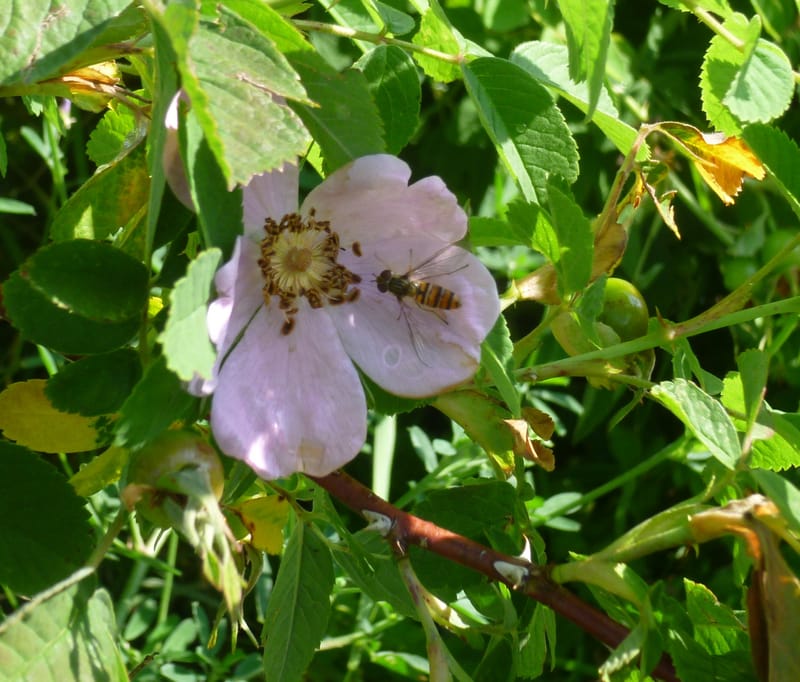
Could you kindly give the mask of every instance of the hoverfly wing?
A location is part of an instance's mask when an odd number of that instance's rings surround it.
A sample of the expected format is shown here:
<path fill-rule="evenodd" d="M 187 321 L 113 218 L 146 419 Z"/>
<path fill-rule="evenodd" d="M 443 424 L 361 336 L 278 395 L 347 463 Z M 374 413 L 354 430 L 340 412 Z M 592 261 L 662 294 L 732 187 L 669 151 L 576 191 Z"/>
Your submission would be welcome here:
<path fill-rule="evenodd" d="M 448 244 L 435 252 L 430 256 L 416 265 L 412 267 L 405 273 L 405 277 L 413 279 L 415 281 L 422 281 L 441 276 L 452 274 L 466 268 L 469 264 L 463 263 L 463 250 L 458 247 Z"/>

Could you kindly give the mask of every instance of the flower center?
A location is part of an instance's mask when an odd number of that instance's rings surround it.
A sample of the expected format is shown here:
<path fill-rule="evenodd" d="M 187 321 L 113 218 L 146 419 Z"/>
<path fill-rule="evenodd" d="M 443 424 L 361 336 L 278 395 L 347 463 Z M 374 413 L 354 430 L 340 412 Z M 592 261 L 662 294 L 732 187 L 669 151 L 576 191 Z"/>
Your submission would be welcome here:
<path fill-rule="evenodd" d="M 331 231 L 328 221 L 317 221 L 312 212 L 305 222 L 298 213 L 286 214 L 279 223 L 268 217 L 264 227 L 266 235 L 261 243 L 261 257 L 258 262 L 265 281 L 263 292 L 265 301 L 268 305 L 272 297 L 277 295 L 280 309 L 284 311 L 285 321 L 281 330 L 284 335 L 289 334 L 294 328 L 298 297 L 305 297 L 312 308 L 316 309 L 328 305 L 335 305 L 355 301 L 360 291 L 350 285 L 360 283 L 361 278 L 337 262 L 340 250 L 338 233 Z"/>

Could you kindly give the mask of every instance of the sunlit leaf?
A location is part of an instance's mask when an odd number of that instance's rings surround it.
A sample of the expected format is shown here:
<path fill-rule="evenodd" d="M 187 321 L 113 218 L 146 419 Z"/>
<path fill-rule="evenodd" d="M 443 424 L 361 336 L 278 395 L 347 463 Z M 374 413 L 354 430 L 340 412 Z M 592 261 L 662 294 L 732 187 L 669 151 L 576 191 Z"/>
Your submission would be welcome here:
<path fill-rule="evenodd" d="M 184 278 L 177 282 L 170 296 L 170 307 L 166 325 L 159 339 L 163 346 L 168 368 L 184 381 L 189 381 L 196 375 L 207 379 L 210 378 L 216 354 L 209 338 L 206 324 L 207 306 L 215 273 L 221 257 L 219 249 L 209 249 L 200 254 L 190 265 Z"/>
<path fill-rule="evenodd" d="M 692 383 L 681 379 L 661 382 L 651 390 L 651 395 L 680 419 L 696 438 L 707 447 L 710 453 L 727 468 L 733 469 L 741 454 L 741 449 L 734 426 L 721 404 Z"/>
<path fill-rule="evenodd" d="M 92 459 L 70 478 L 69 482 L 77 494 L 83 497 L 88 497 L 108 486 L 119 481 L 123 470 L 128 461 L 128 450 L 116 446 L 112 446 Z"/>
<path fill-rule="evenodd" d="M 63 412 L 56 409 L 45 395 L 46 380 L 34 379 L 29 381 L 10 384 L 0 395 L 0 428 L 4 433 L 5 437 L 33 450 L 46 453 L 77 452 L 92 450 L 98 447 L 102 439 L 96 428 L 96 420 L 82 415 Z"/>
<path fill-rule="evenodd" d="M 249 499 L 231 506 L 231 510 L 236 513 L 251 535 L 251 544 L 257 549 L 275 555 L 280 554 L 283 546 L 283 530 L 290 514 L 290 506 L 287 500 L 277 495 L 269 495 Z"/>

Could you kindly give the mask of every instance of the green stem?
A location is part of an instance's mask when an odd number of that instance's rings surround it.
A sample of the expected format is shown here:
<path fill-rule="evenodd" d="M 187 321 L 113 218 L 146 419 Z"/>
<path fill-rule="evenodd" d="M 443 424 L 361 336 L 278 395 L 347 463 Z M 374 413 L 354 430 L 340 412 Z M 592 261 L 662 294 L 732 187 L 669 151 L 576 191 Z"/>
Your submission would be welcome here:
<path fill-rule="evenodd" d="M 92 569 L 96 569 L 102 561 L 116 538 L 124 526 L 128 517 L 128 511 L 123 507 L 119 511 L 101 540 L 96 547 L 86 562 L 86 566 Z"/>
<path fill-rule="evenodd" d="M 601 485 L 577 499 L 564 504 L 552 510 L 545 519 L 538 520 L 531 525 L 539 526 L 551 519 L 566 514 L 571 510 L 583 507 L 616 489 L 637 478 L 662 463 L 683 447 L 683 440 L 678 440 L 665 447 L 647 459 L 620 475 Z"/>
<path fill-rule="evenodd" d="M 166 622 L 169 615 L 171 596 L 173 589 L 177 554 L 179 543 L 179 534 L 172 532 L 168 541 L 167 558 L 167 562 L 171 570 L 165 572 L 156 624 L 161 625 Z"/>
<path fill-rule="evenodd" d="M 410 42 L 397 39 L 381 34 L 365 32 L 333 24 L 307 20 L 294 20 L 294 25 L 299 29 L 326 33 L 354 40 L 362 40 L 376 44 L 382 44 L 398 46 L 407 51 L 425 55 L 432 58 L 455 64 L 461 64 L 464 60 L 463 55 L 454 55 L 418 45 Z"/>
<path fill-rule="evenodd" d="M 538 381 L 555 377 L 572 375 L 574 371 L 589 361 L 600 360 L 609 360 L 664 345 L 669 345 L 679 338 L 688 337 L 747 322 L 760 318 L 789 313 L 794 314 L 800 313 L 800 296 L 773 302 L 720 315 L 718 311 L 735 303 L 732 294 L 707 311 L 683 323 L 665 326 L 658 330 L 633 340 L 550 363 L 518 370 L 515 374 L 517 379 L 523 381 Z"/>

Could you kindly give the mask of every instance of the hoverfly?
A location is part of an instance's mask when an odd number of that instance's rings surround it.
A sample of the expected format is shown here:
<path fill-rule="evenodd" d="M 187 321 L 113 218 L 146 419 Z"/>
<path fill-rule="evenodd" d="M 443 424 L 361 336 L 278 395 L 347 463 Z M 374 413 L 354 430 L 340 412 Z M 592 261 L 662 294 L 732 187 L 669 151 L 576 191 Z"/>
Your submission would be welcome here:
<path fill-rule="evenodd" d="M 428 364 L 423 358 L 423 341 L 408 315 L 407 302 L 410 298 L 418 308 L 432 313 L 447 325 L 446 318 L 443 311 L 454 310 L 462 306 L 461 300 L 455 292 L 441 285 L 430 282 L 427 278 L 452 274 L 466 268 L 467 263 L 447 271 L 448 264 L 453 258 L 441 258 L 442 255 L 450 246 L 441 249 L 415 267 L 402 274 L 395 273 L 390 269 L 385 269 L 376 276 L 375 281 L 378 291 L 382 293 L 389 293 L 395 296 L 400 306 L 401 314 L 405 319 L 417 356 L 424 364 Z"/>

